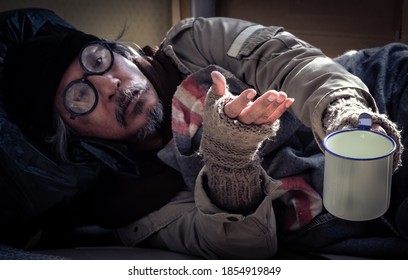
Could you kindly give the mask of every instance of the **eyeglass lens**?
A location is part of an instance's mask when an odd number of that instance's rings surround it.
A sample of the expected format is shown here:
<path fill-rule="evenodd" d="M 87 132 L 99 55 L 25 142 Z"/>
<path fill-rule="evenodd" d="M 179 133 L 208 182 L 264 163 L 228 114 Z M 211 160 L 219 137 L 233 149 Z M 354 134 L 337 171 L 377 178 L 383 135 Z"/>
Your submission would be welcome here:
<path fill-rule="evenodd" d="M 97 94 L 94 90 L 93 86 L 89 85 L 85 79 L 83 82 L 77 82 L 71 85 L 65 94 L 65 104 L 69 109 L 70 112 L 79 115 L 85 114 L 91 111 L 95 105 L 97 98 Z"/>
<path fill-rule="evenodd" d="M 92 83 L 85 79 L 86 76 L 91 75 L 102 75 L 110 69 L 113 63 L 113 53 L 105 45 L 98 43 L 94 43 L 85 47 L 80 54 L 80 62 L 81 66 L 85 72 L 85 76 L 83 79 L 72 82 L 68 87 L 64 95 L 64 102 L 65 106 L 70 113 L 72 118 L 89 113 L 93 110 L 97 103 L 98 99 L 98 93 Z"/>
<path fill-rule="evenodd" d="M 110 67 L 112 63 L 112 55 L 109 49 L 107 49 L 104 45 L 100 44 L 91 44 L 84 49 L 81 53 L 80 60 L 83 68 L 90 74 L 101 74 L 107 71 Z"/>

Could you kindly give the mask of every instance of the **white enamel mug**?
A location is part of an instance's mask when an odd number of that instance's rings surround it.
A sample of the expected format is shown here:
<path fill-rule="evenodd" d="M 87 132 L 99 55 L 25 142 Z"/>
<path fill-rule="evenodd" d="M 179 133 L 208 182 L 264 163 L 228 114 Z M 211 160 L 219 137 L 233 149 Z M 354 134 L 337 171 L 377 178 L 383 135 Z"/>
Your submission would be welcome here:
<path fill-rule="evenodd" d="M 384 214 L 387 210 L 389 206 L 391 190 L 391 181 L 393 169 L 393 157 L 396 147 L 395 141 L 390 137 L 381 133 L 370 130 L 372 122 L 370 115 L 363 113 L 359 119 L 359 127 L 356 129 L 337 131 L 330 134 L 325 138 L 323 144 L 325 152 L 323 202 L 326 209 L 333 215 L 343 219 L 354 221 L 361 221 L 374 219 Z"/>

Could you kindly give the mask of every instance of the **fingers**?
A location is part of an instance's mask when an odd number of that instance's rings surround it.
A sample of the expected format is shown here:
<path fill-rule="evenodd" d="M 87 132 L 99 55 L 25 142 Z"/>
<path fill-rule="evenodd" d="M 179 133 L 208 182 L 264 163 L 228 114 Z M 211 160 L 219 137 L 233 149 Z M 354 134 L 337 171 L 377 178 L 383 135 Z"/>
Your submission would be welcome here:
<path fill-rule="evenodd" d="M 213 85 L 212 83 L 212 88 L 211 92 L 216 95 L 220 96 L 224 96 L 224 95 L 226 91 L 226 80 L 224 76 L 219 72 L 217 71 L 212 71 L 211 74 Z"/>
<path fill-rule="evenodd" d="M 378 124 L 373 124 L 372 126 L 372 130 L 375 131 L 382 133 L 386 135 L 387 135 L 387 134 L 384 128 Z"/>
<path fill-rule="evenodd" d="M 272 123 L 279 119 L 288 108 L 294 103 L 294 99 L 292 98 L 286 98 L 280 105 L 271 111 L 270 110 L 265 112 L 261 117 L 254 121 L 254 124 L 259 124 Z M 269 113 L 269 118 L 268 116 Z"/>
<path fill-rule="evenodd" d="M 256 95 L 256 91 L 252 89 L 249 89 L 245 90 L 238 96 L 232 101 L 226 104 L 224 108 L 224 112 L 228 117 L 232 118 L 236 118 L 241 115 L 243 110 L 246 108 Z"/>
<path fill-rule="evenodd" d="M 247 124 L 263 124 L 272 123 L 279 119 L 282 115 L 293 103 L 294 99 L 288 97 L 284 92 L 280 92 L 273 90 L 268 91 L 254 101 L 253 100 L 257 94 L 254 89 L 247 89 L 234 99 L 226 104 L 224 108 L 224 113 L 230 118 L 236 118 L 241 122 Z M 225 77 L 218 71 L 211 72 L 212 83 L 211 93 L 220 97 L 224 96 L 227 91 L 227 86 Z"/>
<path fill-rule="evenodd" d="M 225 106 L 224 111 L 229 117 L 237 119 L 246 124 L 261 124 L 272 123 L 279 119 L 282 115 L 293 103 L 294 99 L 290 98 L 283 92 L 279 92 L 272 90 L 265 93 L 252 103 L 251 99 L 256 95 L 256 92 L 252 90 L 246 90 L 238 98 L 232 101 Z"/>

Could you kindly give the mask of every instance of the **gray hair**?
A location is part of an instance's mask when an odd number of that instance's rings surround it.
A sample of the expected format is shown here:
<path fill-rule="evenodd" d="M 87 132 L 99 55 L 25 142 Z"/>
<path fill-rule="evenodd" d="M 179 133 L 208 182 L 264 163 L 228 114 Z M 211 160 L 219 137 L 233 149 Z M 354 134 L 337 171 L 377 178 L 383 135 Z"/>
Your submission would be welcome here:
<path fill-rule="evenodd" d="M 55 130 L 54 134 L 49 136 L 44 140 L 52 146 L 52 150 L 59 160 L 65 162 L 69 162 L 68 143 L 69 136 L 73 132 L 71 128 L 67 125 L 65 123 L 59 113 L 54 109 L 54 126 Z"/>

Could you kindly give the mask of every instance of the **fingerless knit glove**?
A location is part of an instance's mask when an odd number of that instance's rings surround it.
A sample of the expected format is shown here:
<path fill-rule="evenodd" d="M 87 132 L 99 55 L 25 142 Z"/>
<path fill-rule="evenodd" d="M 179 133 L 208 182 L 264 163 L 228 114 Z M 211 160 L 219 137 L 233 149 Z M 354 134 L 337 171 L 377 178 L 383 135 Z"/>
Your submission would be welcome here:
<path fill-rule="evenodd" d="M 395 123 L 389 120 L 386 115 L 372 112 L 365 103 L 353 97 L 339 99 L 330 104 L 324 115 L 323 124 L 327 134 L 338 130 L 354 128 L 358 127 L 358 119 L 360 114 L 364 112 L 368 113 L 372 116 L 373 124 L 379 124 L 386 131 L 387 135 L 394 139 L 396 141 L 397 147 L 394 156 L 394 171 L 396 171 L 401 164 L 401 155 L 403 150 L 403 146 L 401 140 L 401 132 Z"/>
<path fill-rule="evenodd" d="M 261 168 L 257 152 L 262 142 L 269 137 L 275 135 L 279 127 L 279 120 L 271 125 L 247 125 L 242 123 L 237 120 L 231 119 L 224 114 L 224 105 L 235 97 L 229 93 L 220 98 L 211 92 L 211 87 L 207 97 L 204 115 L 204 126 L 200 149 L 204 159 L 204 173 L 206 185 L 206 190 L 212 202 L 220 208 L 233 213 L 247 214 L 255 210 L 264 197 L 260 172 Z"/>

